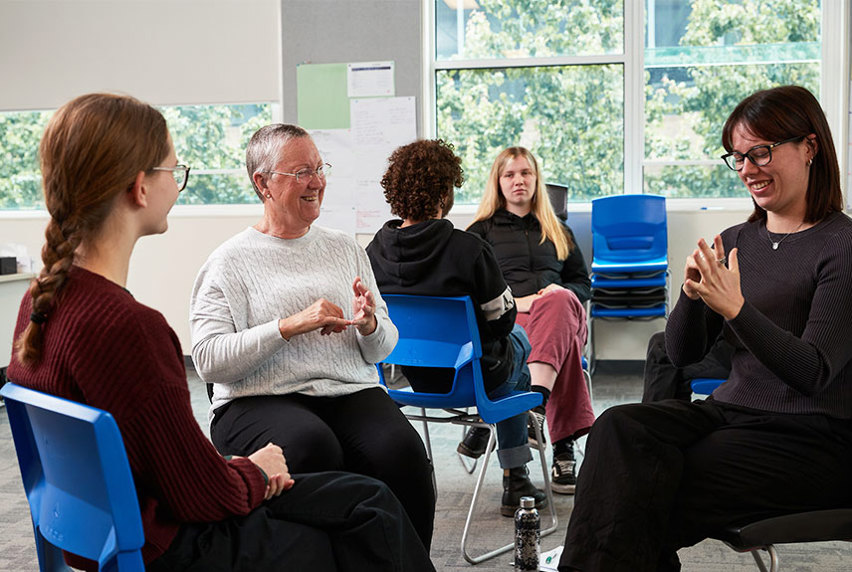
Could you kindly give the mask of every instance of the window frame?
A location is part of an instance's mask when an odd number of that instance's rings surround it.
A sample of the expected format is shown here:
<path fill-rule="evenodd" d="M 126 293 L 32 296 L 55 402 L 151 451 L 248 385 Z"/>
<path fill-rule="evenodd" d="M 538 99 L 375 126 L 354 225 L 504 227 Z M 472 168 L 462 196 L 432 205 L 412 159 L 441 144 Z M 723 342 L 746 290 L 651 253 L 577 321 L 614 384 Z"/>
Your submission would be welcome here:
<path fill-rule="evenodd" d="M 615 64 L 624 66 L 624 177 L 623 192 L 643 192 L 643 173 L 645 165 L 684 163 L 680 161 L 645 160 L 644 151 L 645 98 L 644 79 L 645 2 L 624 0 L 624 52 L 604 55 L 533 58 L 442 60 L 436 58 L 435 0 L 421 0 L 422 75 L 421 112 L 424 138 L 434 138 L 437 133 L 436 73 L 442 70 L 465 69 L 502 69 L 518 67 Z M 850 88 L 850 61 L 852 57 L 850 43 L 850 20 L 852 13 L 849 2 L 821 1 L 820 100 L 832 132 L 840 168 L 844 198 L 848 197 L 846 179 L 852 146 L 847 154 L 847 144 L 852 144 L 849 138 Z M 714 209 L 751 209 L 753 203 L 747 198 L 720 198 L 679 198 L 670 200 L 670 210 L 695 210 L 711 204 Z M 457 204 L 455 210 L 461 214 L 473 213 L 477 206 Z M 590 209 L 590 203 L 569 203 L 569 210 L 586 211 Z"/>

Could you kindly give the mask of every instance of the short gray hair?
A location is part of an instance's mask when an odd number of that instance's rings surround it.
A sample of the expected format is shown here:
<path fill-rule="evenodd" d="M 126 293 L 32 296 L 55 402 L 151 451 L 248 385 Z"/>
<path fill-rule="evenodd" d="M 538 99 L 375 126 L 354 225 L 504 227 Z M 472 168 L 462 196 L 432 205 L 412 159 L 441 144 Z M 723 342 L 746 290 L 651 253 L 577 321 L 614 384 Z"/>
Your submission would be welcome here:
<path fill-rule="evenodd" d="M 265 126 L 253 134 L 246 148 L 246 167 L 253 187 L 260 200 L 264 200 L 262 192 L 257 186 L 254 181 L 253 175 L 258 172 L 274 170 L 275 165 L 279 159 L 282 148 L 292 139 L 311 136 L 306 130 L 296 125 L 278 123 Z"/>

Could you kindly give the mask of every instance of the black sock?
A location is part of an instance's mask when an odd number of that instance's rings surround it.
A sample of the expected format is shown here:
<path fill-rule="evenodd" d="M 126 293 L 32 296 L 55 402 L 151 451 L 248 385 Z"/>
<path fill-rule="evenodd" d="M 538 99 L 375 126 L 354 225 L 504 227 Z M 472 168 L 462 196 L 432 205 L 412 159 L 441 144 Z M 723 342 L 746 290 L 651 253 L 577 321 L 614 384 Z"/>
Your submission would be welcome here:
<path fill-rule="evenodd" d="M 554 456 L 563 453 L 569 452 L 573 452 L 574 439 L 570 437 L 559 440 L 553 443 L 553 452 Z"/>
<path fill-rule="evenodd" d="M 551 394 L 550 390 L 543 386 L 537 385 L 532 385 L 529 391 L 536 392 L 542 394 L 542 407 L 546 406 L 546 405 Z"/>

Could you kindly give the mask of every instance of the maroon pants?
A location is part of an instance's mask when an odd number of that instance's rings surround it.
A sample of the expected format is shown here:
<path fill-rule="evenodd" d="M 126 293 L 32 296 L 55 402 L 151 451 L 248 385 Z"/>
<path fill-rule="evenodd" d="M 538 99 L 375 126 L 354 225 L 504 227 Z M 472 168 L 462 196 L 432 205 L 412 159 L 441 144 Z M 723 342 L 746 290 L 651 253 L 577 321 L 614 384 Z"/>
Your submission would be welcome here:
<path fill-rule="evenodd" d="M 581 358 L 587 335 L 585 310 L 573 292 L 567 289 L 550 292 L 533 303 L 529 313 L 518 313 L 516 320 L 527 332 L 532 348 L 527 363 L 540 362 L 550 364 L 557 372 L 557 378 L 546 408 L 546 415 L 551 441 L 555 442 L 570 437 L 577 438 L 587 433 L 595 420 L 590 397 L 581 366 Z"/>

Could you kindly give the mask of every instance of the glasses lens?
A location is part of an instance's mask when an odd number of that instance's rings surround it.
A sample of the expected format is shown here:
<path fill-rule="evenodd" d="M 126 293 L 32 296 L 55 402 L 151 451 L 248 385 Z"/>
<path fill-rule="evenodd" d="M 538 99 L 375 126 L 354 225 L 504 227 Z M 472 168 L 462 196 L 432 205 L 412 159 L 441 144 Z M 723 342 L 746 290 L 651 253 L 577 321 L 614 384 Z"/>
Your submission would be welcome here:
<path fill-rule="evenodd" d="M 186 179 L 186 173 L 184 169 L 179 167 L 172 171 L 175 181 L 179 189 L 182 189 L 185 183 Z"/>
<path fill-rule="evenodd" d="M 326 163 L 322 165 L 317 169 L 317 174 L 322 178 L 326 177 L 330 174 L 332 166 L 330 164 Z"/>
<path fill-rule="evenodd" d="M 756 165 L 761 166 L 765 165 L 769 163 L 771 159 L 771 149 L 767 146 L 760 146 L 752 149 L 749 153 L 749 155 L 752 159 Z"/>
<path fill-rule="evenodd" d="M 723 156 L 723 159 L 727 166 L 731 169 L 736 171 L 742 168 L 742 157 L 738 157 L 733 154 Z"/>

